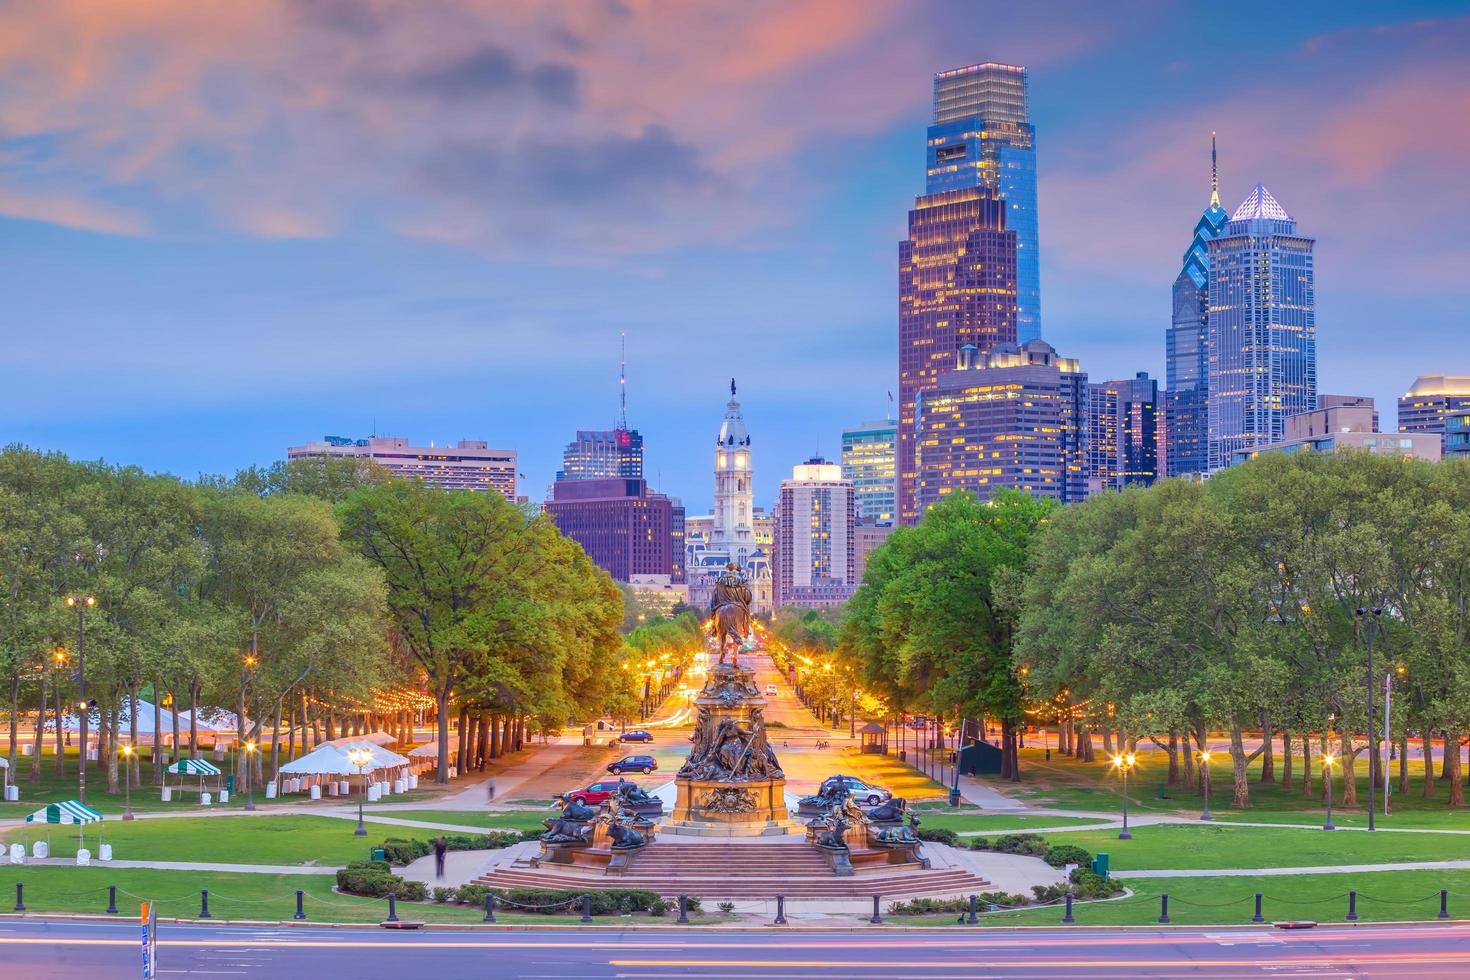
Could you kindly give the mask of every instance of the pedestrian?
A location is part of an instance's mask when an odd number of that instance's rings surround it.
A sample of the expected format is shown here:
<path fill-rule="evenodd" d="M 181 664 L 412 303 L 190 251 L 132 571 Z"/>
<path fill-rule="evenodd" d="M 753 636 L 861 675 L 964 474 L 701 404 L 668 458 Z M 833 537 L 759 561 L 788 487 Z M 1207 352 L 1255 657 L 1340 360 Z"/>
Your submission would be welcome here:
<path fill-rule="evenodd" d="M 434 843 L 433 847 L 435 859 L 436 874 L 436 878 L 440 880 L 444 879 L 445 875 L 445 864 L 448 847 L 445 837 L 441 835 Z"/>

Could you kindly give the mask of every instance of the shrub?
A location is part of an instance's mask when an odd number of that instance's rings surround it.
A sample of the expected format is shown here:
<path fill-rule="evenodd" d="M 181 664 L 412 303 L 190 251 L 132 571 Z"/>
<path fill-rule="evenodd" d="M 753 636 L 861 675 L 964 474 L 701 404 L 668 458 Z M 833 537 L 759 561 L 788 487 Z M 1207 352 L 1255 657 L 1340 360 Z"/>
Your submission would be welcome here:
<path fill-rule="evenodd" d="M 398 900 L 409 901 L 425 901 L 429 898 L 428 886 L 422 882 L 409 880 L 394 876 L 394 886 L 392 890 Z"/>
<path fill-rule="evenodd" d="M 432 890 L 432 897 L 435 902 L 440 904 L 447 903 L 456 900 L 457 894 L 457 889 L 449 887 L 434 887 Z"/>
<path fill-rule="evenodd" d="M 1033 833 L 1002 835 L 996 839 L 991 849 L 1000 853 L 1007 853 L 1031 856 L 1044 857 L 1048 850 L 1047 842 Z"/>
<path fill-rule="evenodd" d="M 1089 867 L 1092 860 L 1092 853 L 1078 846 L 1068 844 L 1050 845 L 1044 857 L 1045 861 L 1054 868 L 1062 868 L 1069 864 L 1075 864 L 1081 867 Z"/>
<path fill-rule="evenodd" d="M 460 851 L 504 848 L 527 840 L 536 839 L 538 835 L 534 832 L 508 831 L 496 831 L 483 834 L 444 834 L 447 851 Z M 436 838 L 427 841 L 416 839 L 390 838 L 384 841 L 381 846 L 387 861 L 396 866 L 404 866 L 432 853 Z"/>
<path fill-rule="evenodd" d="M 544 914 L 554 914 L 569 909 L 579 912 L 583 894 L 591 895 L 591 911 L 593 915 L 606 915 L 648 910 L 659 897 L 655 892 L 636 889 L 608 889 L 589 892 L 555 889 L 517 888 L 513 889 L 488 889 L 480 891 L 478 901 L 482 902 L 486 890 L 493 891 L 497 898 L 520 910 Z"/>
<path fill-rule="evenodd" d="M 724 901 L 719 903 L 718 907 L 721 913 L 727 915 L 733 913 L 735 906 L 733 902 L 728 901 Z"/>
<path fill-rule="evenodd" d="M 979 851 L 990 850 L 991 846 L 987 837 L 978 837 L 972 839 L 969 845 L 969 849 Z"/>
<path fill-rule="evenodd" d="M 1106 898 L 1123 891 L 1122 887 L 1112 880 L 1103 877 L 1082 867 L 1073 870 L 1070 876 L 1075 895 L 1085 898 Z"/>
<path fill-rule="evenodd" d="M 485 885 L 470 883 L 455 889 L 454 901 L 458 904 L 477 906 L 483 905 L 485 896 L 489 889 Z"/>
<path fill-rule="evenodd" d="M 893 902 L 889 908 L 889 913 L 896 915 L 917 915 L 941 913 L 952 914 L 968 912 L 969 904 L 968 897 L 946 899 L 918 898 L 903 902 Z M 1031 901 L 1025 894 L 998 891 L 981 893 L 976 896 L 978 905 L 982 910 L 993 907 L 1012 908 L 1028 905 Z"/>
<path fill-rule="evenodd" d="M 337 872 L 336 876 L 338 889 L 345 893 L 374 898 L 384 898 L 390 893 L 405 901 L 422 901 L 428 899 L 428 888 L 424 883 L 406 880 L 391 873 L 384 862 L 365 861 L 352 863 Z"/>
<path fill-rule="evenodd" d="M 388 838 L 381 845 L 386 861 L 395 866 L 404 866 L 421 857 L 428 855 L 432 849 L 428 843 L 423 841 L 398 838 Z"/>
<path fill-rule="evenodd" d="M 670 903 L 662 898 L 658 898 L 653 901 L 648 909 L 650 916 L 657 917 L 664 917 L 670 909 Z"/>
<path fill-rule="evenodd" d="M 920 828 L 915 835 L 922 841 L 938 843 L 956 847 L 961 846 L 960 839 L 955 831 L 943 828 L 934 828 L 930 829 Z"/>

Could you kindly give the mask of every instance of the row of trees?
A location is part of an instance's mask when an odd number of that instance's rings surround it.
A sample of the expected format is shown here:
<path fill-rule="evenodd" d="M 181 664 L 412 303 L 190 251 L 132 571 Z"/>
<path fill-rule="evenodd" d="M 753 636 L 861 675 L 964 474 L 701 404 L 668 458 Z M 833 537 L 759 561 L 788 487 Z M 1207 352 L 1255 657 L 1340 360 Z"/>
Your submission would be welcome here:
<path fill-rule="evenodd" d="M 460 714 L 460 767 L 520 744 L 529 726 L 552 729 L 625 693 L 629 685 L 618 669 L 623 602 L 617 587 L 544 517 L 529 517 L 496 494 L 448 493 L 396 479 L 354 460 L 307 460 L 193 483 L 11 447 L 0 454 L 0 675 L 8 701 L 12 770 L 22 714 L 38 713 L 32 775 L 39 778 L 41 732 L 52 726 L 61 745 L 59 717 L 73 712 L 82 677 L 71 595 L 95 597 L 84 608 L 87 697 L 95 701 L 110 789 L 117 791 L 117 742 L 138 743 L 138 699 L 175 707 L 228 706 L 236 714 L 241 742 L 273 730 L 272 763 L 279 761 L 281 734 L 329 738 L 347 717 L 405 727 L 414 690 L 429 690 L 441 720 Z M 448 773 L 448 733 L 441 724 L 440 775 Z"/>

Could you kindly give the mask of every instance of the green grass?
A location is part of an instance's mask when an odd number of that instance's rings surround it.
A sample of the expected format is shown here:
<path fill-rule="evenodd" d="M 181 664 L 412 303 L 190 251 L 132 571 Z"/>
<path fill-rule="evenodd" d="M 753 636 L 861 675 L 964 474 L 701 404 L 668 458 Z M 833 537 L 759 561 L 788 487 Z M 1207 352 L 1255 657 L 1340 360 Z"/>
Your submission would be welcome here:
<path fill-rule="evenodd" d="M 1395 807 L 1390 815 L 1384 816 L 1380 809 L 1375 815 L 1376 827 L 1391 828 L 1470 831 L 1470 812 L 1459 810 L 1430 811 L 1426 810 L 1402 810 Z M 1221 822 L 1297 823 L 1318 826 L 1323 822 L 1326 810 L 1259 810 L 1258 809 L 1214 811 L 1215 820 Z M 1345 811 L 1334 807 L 1333 820 L 1338 827 L 1368 827 L 1367 815 L 1363 807 Z"/>
<path fill-rule="evenodd" d="M 505 830 L 535 830 L 539 832 L 543 829 L 542 821 L 548 817 L 556 815 L 557 811 L 548 806 L 544 812 L 530 811 L 462 811 L 440 810 L 404 810 L 380 811 L 377 815 L 391 818 Z M 433 834 L 431 830 L 425 828 L 420 831 L 410 827 L 401 827 L 394 829 L 385 824 L 378 824 L 396 836 L 407 836 Z M 369 823 L 374 814 L 370 808 L 367 813 Z"/>
<path fill-rule="evenodd" d="M 1336 866 L 1356 864 L 1470 859 L 1470 838 L 1448 835 L 1422 834 L 1375 834 L 1282 828 L 1241 827 L 1224 824 L 1168 825 L 1132 827 L 1133 840 L 1119 840 L 1115 830 L 1048 833 L 1045 839 L 1054 844 L 1074 844 L 1095 853 L 1108 852 L 1113 872 L 1122 875 L 1128 870 L 1211 869 Z"/>
<path fill-rule="evenodd" d="M 999 814 L 920 812 L 921 826 L 927 829 L 948 829 L 960 832 L 982 831 L 989 832 L 998 830 L 1024 832 L 1030 827 L 1078 827 L 1095 826 L 1102 822 L 1094 818 L 1015 814 Z"/>

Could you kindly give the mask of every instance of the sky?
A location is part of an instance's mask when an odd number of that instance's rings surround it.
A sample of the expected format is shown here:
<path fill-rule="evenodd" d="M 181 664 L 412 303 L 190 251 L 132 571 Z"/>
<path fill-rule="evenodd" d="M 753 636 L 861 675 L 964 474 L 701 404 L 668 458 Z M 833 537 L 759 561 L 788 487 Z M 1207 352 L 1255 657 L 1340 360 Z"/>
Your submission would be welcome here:
<path fill-rule="evenodd" d="M 1389 425 L 1395 400 L 1421 372 L 1470 373 L 1465 284 L 1470 268 L 1470 5 L 1463 3 L 1062 3 L 574 0 L 541 4 L 503 0 L 256 0 L 243 4 L 171 0 L 0 0 L 0 440 L 193 477 L 267 463 L 322 435 L 402 434 L 419 443 L 477 439 L 520 451 L 523 493 L 540 500 L 576 428 L 608 428 L 617 420 L 619 335 L 627 333 L 628 419 L 646 438 L 649 480 L 699 512 L 710 506 L 714 439 L 734 375 L 754 443 L 758 504 L 769 505 L 790 467 L 815 453 L 837 456 L 842 427 L 885 415 L 896 382 L 897 244 L 923 180 L 933 72 L 989 59 L 1027 66 L 1037 139 L 1044 337 L 1098 380 L 1162 372 L 1171 283 L 1209 193 L 1209 133 L 1219 132 L 1222 201 L 1232 211 L 1259 179 L 1315 238 L 1319 391 L 1374 395 Z"/>

